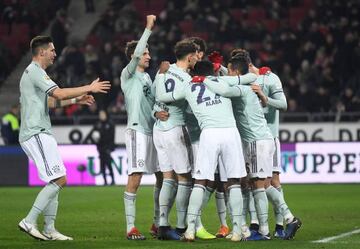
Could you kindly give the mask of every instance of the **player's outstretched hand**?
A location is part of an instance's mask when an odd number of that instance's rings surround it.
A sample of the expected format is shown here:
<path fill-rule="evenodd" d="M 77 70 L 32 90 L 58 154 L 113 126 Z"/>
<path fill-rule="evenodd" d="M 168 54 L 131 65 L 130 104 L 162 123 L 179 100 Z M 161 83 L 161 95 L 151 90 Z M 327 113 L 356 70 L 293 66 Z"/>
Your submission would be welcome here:
<path fill-rule="evenodd" d="M 91 106 L 95 101 L 94 97 L 91 95 L 84 95 L 76 98 L 76 103 L 83 105 L 86 105 Z"/>
<path fill-rule="evenodd" d="M 194 76 L 193 75 L 192 80 L 191 82 L 199 84 L 203 82 L 204 81 L 206 77 L 204 76 Z"/>
<path fill-rule="evenodd" d="M 213 51 L 209 56 L 208 54 L 208 58 L 212 63 L 216 63 L 221 64 L 223 63 L 223 56 L 217 51 Z"/>
<path fill-rule="evenodd" d="M 170 66 L 170 65 L 169 61 L 162 61 L 159 67 L 159 74 L 163 74 L 167 72 Z"/>
<path fill-rule="evenodd" d="M 265 66 L 266 67 L 263 67 L 259 68 L 259 75 L 263 75 L 268 74 L 272 71 L 271 70 L 270 68 Z"/>
<path fill-rule="evenodd" d="M 111 86 L 110 82 L 108 81 L 99 81 L 99 78 L 95 79 L 90 85 L 90 92 L 95 93 L 107 93 Z"/>
<path fill-rule="evenodd" d="M 156 20 L 156 16 L 154 15 L 148 15 L 147 18 L 146 28 L 150 30 L 152 30 L 152 29 L 154 25 Z"/>
<path fill-rule="evenodd" d="M 155 116 L 156 118 L 161 120 L 162 121 L 166 121 L 169 117 L 169 113 L 166 111 L 158 111 L 160 112 L 155 112 Z"/>

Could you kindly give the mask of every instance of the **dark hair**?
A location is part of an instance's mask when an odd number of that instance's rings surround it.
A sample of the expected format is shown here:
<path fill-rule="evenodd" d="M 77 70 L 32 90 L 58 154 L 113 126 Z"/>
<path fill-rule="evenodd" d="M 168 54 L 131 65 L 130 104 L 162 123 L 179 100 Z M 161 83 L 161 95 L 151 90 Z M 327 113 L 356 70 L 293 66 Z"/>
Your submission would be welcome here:
<path fill-rule="evenodd" d="M 194 43 L 199 46 L 199 51 L 202 52 L 206 53 L 207 49 L 207 47 L 206 43 L 202 38 L 198 37 L 190 37 L 185 39 L 186 40 L 192 41 Z"/>
<path fill-rule="evenodd" d="M 231 63 L 231 69 L 234 70 L 239 70 L 241 74 L 245 74 L 248 73 L 249 69 L 249 65 L 248 60 L 246 56 L 243 56 L 239 54 L 236 55 L 230 58 L 229 63 L 230 65 Z"/>
<path fill-rule="evenodd" d="M 230 56 L 233 57 L 239 55 L 237 56 L 241 56 L 245 58 L 246 58 L 246 59 L 248 63 L 249 64 L 253 63 L 252 62 L 249 52 L 246 50 L 241 48 L 237 48 L 237 49 L 232 50 Z"/>
<path fill-rule="evenodd" d="M 176 43 L 174 50 L 175 56 L 177 60 L 181 60 L 182 59 L 186 56 L 191 53 L 194 53 L 199 50 L 199 47 L 194 42 L 185 39 Z"/>
<path fill-rule="evenodd" d="M 41 47 L 43 48 L 48 47 L 49 43 L 53 43 L 53 41 L 51 37 L 49 36 L 35 36 L 30 42 L 30 48 L 33 56 L 36 56 L 38 54 L 40 46 Z"/>
<path fill-rule="evenodd" d="M 205 61 L 200 61 L 196 63 L 194 67 L 193 74 L 196 75 L 207 76 L 214 75 L 214 71 L 213 64 L 209 61 L 207 61 L 203 60 Z"/>
<path fill-rule="evenodd" d="M 125 50 L 125 54 L 127 59 L 130 60 L 131 60 L 131 55 L 133 55 L 135 50 L 138 43 L 138 41 L 132 40 L 134 41 L 127 42 Z M 148 44 L 147 43 L 146 48 L 148 48 Z"/>

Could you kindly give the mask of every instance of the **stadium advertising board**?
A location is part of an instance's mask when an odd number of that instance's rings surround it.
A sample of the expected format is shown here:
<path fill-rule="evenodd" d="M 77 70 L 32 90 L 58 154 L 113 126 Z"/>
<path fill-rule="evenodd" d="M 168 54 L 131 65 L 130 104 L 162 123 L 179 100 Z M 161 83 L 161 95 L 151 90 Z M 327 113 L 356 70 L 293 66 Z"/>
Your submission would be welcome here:
<path fill-rule="evenodd" d="M 67 170 L 67 185 L 103 185 L 104 181 L 101 173 L 100 172 L 99 155 L 95 145 L 60 145 L 59 150 L 66 168 Z M 126 185 L 127 181 L 127 157 L 125 147 L 118 147 L 111 155 L 113 160 L 112 165 L 116 184 Z M 30 159 L 29 164 L 29 185 L 33 186 L 38 185 L 44 185 L 44 183 L 39 179 L 36 167 Z M 144 175 L 142 179 L 142 184 L 153 184 L 156 178 L 152 175 Z M 108 182 L 111 182 L 109 177 Z"/>
<path fill-rule="evenodd" d="M 360 143 L 346 143 L 301 143 L 283 144 L 281 145 L 282 153 L 282 172 L 281 179 L 283 183 L 351 183 L 360 182 Z"/>
<path fill-rule="evenodd" d="M 349 183 L 360 182 L 360 143 L 291 143 L 287 144 L 282 144 L 282 171 L 281 178 L 283 183 Z M 95 145 L 60 145 L 59 149 L 67 170 L 68 185 L 103 185 L 103 179 L 100 171 L 98 153 Z M 125 185 L 127 181 L 127 159 L 125 147 L 118 147 L 112 154 L 113 162 L 112 166 L 114 171 L 116 185 L 117 184 Z M 44 184 L 38 177 L 37 171 L 34 164 L 30 160 L 29 165 L 29 185 L 42 185 Z M 154 184 L 156 178 L 151 175 L 145 175 L 142 180 L 142 184 Z"/>
<path fill-rule="evenodd" d="M 360 141 L 360 128 L 359 123 L 286 123 L 280 125 L 280 140 L 287 143 L 300 142 L 315 142 L 326 141 L 330 142 L 345 141 L 345 142 Z M 56 140 L 61 144 L 80 144 L 84 143 L 89 144 L 91 141 L 92 126 L 88 126 L 54 126 L 52 129 Z M 115 142 L 118 144 L 125 144 L 125 137 L 124 137 L 126 126 L 124 125 L 116 125 L 116 133 Z"/>

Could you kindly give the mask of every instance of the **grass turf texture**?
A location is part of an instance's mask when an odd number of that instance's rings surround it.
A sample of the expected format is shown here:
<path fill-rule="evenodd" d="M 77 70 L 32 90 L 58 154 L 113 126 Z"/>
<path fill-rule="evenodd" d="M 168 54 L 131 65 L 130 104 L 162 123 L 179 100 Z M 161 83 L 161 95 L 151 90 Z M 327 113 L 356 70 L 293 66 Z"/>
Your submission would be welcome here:
<path fill-rule="evenodd" d="M 33 239 L 18 230 L 17 225 L 20 220 L 25 217 L 35 198 L 41 188 L 19 187 L 0 187 L 0 248 L 42 248 L 46 249 L 57 248 L 102 248 L 169 248 L 173 249 L 180 248 L 232 248 L 236 247 L 249 248 L 360 248 L 360 233 L 326 243 L 313 243 L 312 241 L 338 235 L 360 228 L 360 186 L 355 184 L 347 185 L 330 184 L 332 185 L 283 185 L 287 201 L 293 213 L 301 217 L 303 225 L 293 241 L 284 241 L 276 239 L 262 242 L 240 242 L 236 243 L 222 239 L 218 239 L 210 241 L 197 241 L 193 243 L 187 243 L 175 241 L 160 241 L 151 238 L 148 232 L 151 224 L 153 215 L 152 188 L 147 186 L 141 187 L 137 196 L 137 226 L 147 237 L 147 241 L 128 241 L 125 237 L 126 228 L 123 201 L 123 187 L 116 186 L 108 187 L 68 187 L 61 191 L 59 199 L 60 205 L 56 225 L 59 230 L 65 234 L 74 237 L 75 241 L 54 241 L 40 242 Z M 203 214 L 203 223 L 210 232 L 215 233 L 219 226 L 214 199 L 213 196 Z M 270 230 L 273 231 L 274 227 L 273 214 L 270 209 Z M 175 212 L 172 210 L 171 223 L 175 225 Z"/>

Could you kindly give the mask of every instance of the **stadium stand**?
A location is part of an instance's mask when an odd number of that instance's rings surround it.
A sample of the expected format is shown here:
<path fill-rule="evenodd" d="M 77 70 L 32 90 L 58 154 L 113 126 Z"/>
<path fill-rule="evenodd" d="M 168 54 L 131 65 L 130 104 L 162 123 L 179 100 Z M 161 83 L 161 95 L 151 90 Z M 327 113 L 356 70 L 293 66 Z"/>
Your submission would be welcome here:
<path fill-rule="evenodd" d="M 360 116 L 360 73 L 357 67 L 360 63 L 359 12 L 359 1 L 351 0 L 343 4 L 339 1 L 285 0 L 272 1 L 268 0 L 225 0 L 221 1 L 191 0 L 148 1 L 144 0 L 122 0 L 112 2 L 82 43 L 68 43 L 49 72 L 54 79 L 66 86 L 77 80 L 85 82 L 97 75 L 106 80 L 111 80 L 113 87 L 109 97 L 98 100 L 98 104 L 120 117 L 118 121 L 122 122 L 126 120 L 124 101 L 120 88 L 119 74 L 126 63 L 124 48 L 126 41 L 137 39 L 142 30 L 144 19 L 147 14 L 154 13 L 158 15 L 157 26 L 150 41 L 152 60 L 149 72 L 153 77 L 161 60 L 174 61 L 172 49 L 176 41 L 188 36 L 200 36 L 206 40 L 210 51 L 219 50 L 227 60 L 231 48 L 244 47 L 250 51 L 256 65 L 267 65 L 280 76 L 288 99 L 288 112 L 282 116 L 284 121 L 315 121 L 358 120 Z M 26 47 L 28 37 L 37 31 L 26 18 L 18 18 L 14 25 L 22 26 L 23 32 L 14 32 L 10 39 L 2 35 L 1 41 L 7 45 L 0 46 L 1 60 L 1 71 L 0 80 L 4 79 L 16 62 L 15 55 L 22 56 L 19 44 Z M 97 112 L 96 108 L 88 109 L 75 109 L 71 107 L 63 111 L 55 110 L 52 115 L 56 120 L 67 120 L 66 117 L 76 114 L 78 121 L 93 115 Z M 0 34 L 8 32 L 6 20 L 3 16 L 0 26 Z M 32 17 L 32 22 L 42 24 L 47 22 Z M 12 1 L 4 1 L 5 6 L 11 5 Z M 26 1 L 15 1 L 20 6 Z M 43 17 L 55 16 L 54 12 Z M 350 112 L 358 115 L 344 114 Z M 8 42 L 16 39 L 16 43 Z M 23 38 L 28 31 L 29 35 Z"/>

